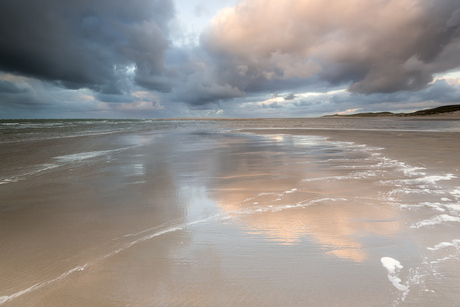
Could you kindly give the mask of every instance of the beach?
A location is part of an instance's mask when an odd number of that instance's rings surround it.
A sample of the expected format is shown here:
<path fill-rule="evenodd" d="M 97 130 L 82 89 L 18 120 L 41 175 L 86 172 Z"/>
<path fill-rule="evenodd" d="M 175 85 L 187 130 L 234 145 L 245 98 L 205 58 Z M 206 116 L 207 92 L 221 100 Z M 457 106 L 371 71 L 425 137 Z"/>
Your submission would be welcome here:
<path fill-rule="evenodd" d="M 71 121 L 5 121 L 1 123 L 0 156 L 3 166 L 0 175 L 0 277 L 0 306 L 376 306 L 456 306 L 460 298 L 457 290 L 460 285 L 460 236 L 460 174 L 458 161 L 460 126 L 458 120 L 344 119 L 263 120 Z"/>

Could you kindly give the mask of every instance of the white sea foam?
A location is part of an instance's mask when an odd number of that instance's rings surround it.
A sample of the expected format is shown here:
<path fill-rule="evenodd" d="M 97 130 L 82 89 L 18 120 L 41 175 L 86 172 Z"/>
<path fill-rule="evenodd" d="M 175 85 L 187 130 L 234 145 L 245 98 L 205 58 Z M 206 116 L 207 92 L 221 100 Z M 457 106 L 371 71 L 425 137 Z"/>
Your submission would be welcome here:
<path fill-rule="evenodd" d="M 397 289 L 401 291 L 408 291 L 409 288 L 401 283 L 401 279 L 398 277 L 399 273 L 403 267 L 400 263 L 400 262 L 390 257 L 382 257 L 381 260 L 383 267 L 387 269 L 388 273 L 388 278 Z"/>
<path fill-rule="evenodd" d="M 352 161 L 357 162 L 355 161 L 360 161 L 361 159 L 342 158 L 332 158 L 324 160 L 316 161 L 316 163 L 323 163 L 339 161 L 341 162 L 344 161 Z"/>
<path fill-rule="evenodd" d="M 445 204 L 444 206 L 453 214 L 458 214 L 460 211 L 460 204 Z"/>
<path fill-rule="evenodd" d="M 456 239 L 451 242 L 442 242 L 436 245 L 432 248 L 428 247 L 427 249 L 433 251 L 434 251 L 442 249 L 449 247 L 453 247 L 457 249 L 458 250 L 460 250 L 460 240 Z"/>
<path fill-rule="evenodd" d="M 405 195 L 412 194 L 418 194 L 441 195 L 445 194 L 445 191 L 429 189 L 427 188 L 414 188 L 405 187 L 401 187 L 392 190 L 386 194 L 390 196 L 401 194 Z"/>
<path fill-rule="evenodd" d="M 424 183 L 427 184 L 435 185 L 439 181 L 451 180 L 457 178 L 459 178 L 458 177 L 452 174 L 448 174 L 444 175 L 435 175 L 427 176 L 411 179 L 404 179 L 388 180 L 384 180 L 380 181 L 381 184 L 388 185 L 388 184 L 393 185 L 399 186 L 406 185 L 419 185 Z"/>
<path fill-rule="evenodd" d="M 363 179 L 371 177 L 375 177 L 382 172 L 377 171 L 373 171 L 367 170 L 369 171 L 365 171 L 353 172 L 348 175 L 344 176 L 329 176 L 325 177 L 313 178 L 303 179 L 302 182 L 324 181 L 335 180 L 359 179 Z"/>
<path fill-rule="evenodd" d="M 254 210 L 258 210 L 255 212 L 265 212 L 269 211 L 272 212 L 276 212 L 288 209 L 295 208 L 302 208 L 313 205 L 323 202 L 330 201 L 336 202 L 337 201 L 345 201 L 348 199 L 344 198 L 318 198 L 320 199 L 315 199 L 311 200 L 301 201 L 294 204 L 281 205 L 275 206 L 266 206 L 254 209 L 245 210 L 237 212 L 234 213 L 239 214 L 252 214 Z"/>
<path fill-rule="evenodd" d="M 130 147 L 122 148 L 111 150 L 86 152 L 74 154 L 59 156 L 53 158 L 58 161 L 55 163 L 48 163 L 35 166 L 36 169 L 28 172 L 0 179 L 0 185 L 3 184 L 15 183 L 21 180 L 24 180 L 32 176 L 34 176 L 46 171 L 56 168 L 69 163 L 75 162 L 110 154 L 114 153 L 135 147 L 134 145 Z"/>
<path fill-rule="evenodd" d="M 0 144 L 7 144 L 14 143 L 27 142 L 39 140 L 46 140 L 59 139 L 72 138 L 90 136 L 96 136 L 113 134 L 123 132 L 123 130 L 114 130 L 110 131 L 106 131 L 94 132 L 90 131 L 85 133 L 85 132 L 77 134 L 63 135 L 46 135 L 40 134 L 39 136 L 35 136 L 27 139 L 11 140 L 0 141 Z"/>
<path fill-rule="evenodd" d="M 449 193 L 457 199 L 460 199 L 460 188 L 453 190 Z"/>
<path fill-rule="evenodd" d="M 459 258 L 454 255 L 451 255 L 438 259 L 431 261 L 430 262 L 431 265 L 435 264 L 439 264 L 446 261 L 454 259 L 458 259 Z"/>
<path fill-rule="evenodd" d="M 400 208 L 409 209 L 419 208 L 424 207 L 429 207 L 433 209 L 441 212 L 445 212 L 447 210 L 452 214 L 458 214 L 460 211 L 460 204 L 445 203 L 435 202 L 422 202 L 418 204 L 397 204 Z"/>
<path fill-rule="evenodd" d="M 28 177 L 36 175 L 40 173 L 61 166 L 57 164 L 53 164 L 47 163 L 49 164 L 43 164 L 38 166 L 38 169 L 28 172 L 22 174 L 0 179 L 0 185 L 3 184 L 13 183 L 18 181 L 27 179 Z"/>
<path fill-rule="evenodd" d="M 181 218 L 174 220 L 151 228 L 145 229 L 136 233 L 132 233 L 124 235 L 122 237 L 114 239 L 115 240 L 117 240 L 121 238 L 130 237 L 134 237 L 150 231 L 159 230 L 159 229 L 172 228 L 182 223 L 180 223 L 182 219 Z"/>
<path fill-rule="evenodd" d="M 379 163 L 368 167 L 373 168 L 393 168 L 399 171 L 403 172 L 404 175 L 409 177 L 418 176 L 424 176 L 427 174 L 419 171 L 427 168 L 423 167 L 414 167 L 406 164 L 397 160 L 387 158 L 381 155 L 381 153 L 375 153 L 370 157 L 366 160 L 371 160 L 380 161 Z"/>
<path fill-rule="evenodd" d="M 423 203 L 421 203 L 417 205 L 410 205 L 408 206 L 423 207 L 429 207 L 437 211 L 441 212 L 445 212 L 447 210 L 442 207 L 444 205 L 440 203 L 439 203 L 421 202 Z"/>
<path fill-rule="evenodd" d="M 15 126 L 20 124 L 18 123 L 3 123 L 0 125 L 9 126 Z"/>
<path fill-rule="evenodd" d="M 412 225 L 411 228 L 417 228 L 441 224 L 447 222 L 460 222 L 460 217 L 455 217 L 447 214 L 443 214 L 434 217 L 430 219 L 423 220 Z"/>
<path fill-rule="evenodd" d="M 99 151 L 84 152 L 73 154 L 54 157 L 54 159 L 56 159 L 61 162 L 66 163 L 94 158 L 97 157 L 110 154 L 130 148 L 131 147 L 126 147 L 128 148 L 123 148 L 111 150 Z"/>

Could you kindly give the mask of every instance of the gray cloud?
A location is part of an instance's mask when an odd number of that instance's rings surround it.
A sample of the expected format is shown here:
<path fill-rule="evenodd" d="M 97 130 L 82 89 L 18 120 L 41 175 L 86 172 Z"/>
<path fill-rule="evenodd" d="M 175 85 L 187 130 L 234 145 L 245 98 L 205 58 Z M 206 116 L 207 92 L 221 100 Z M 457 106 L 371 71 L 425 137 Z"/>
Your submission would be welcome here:
<path fill-rule="evenodd" d="M 116 0 L 93 0 L 71 1 L 47 0 L 42 1 L 26 0 L 22 1 L 6 0 L 0 2 L 0 70 L 13 73 L 57 82 L 63 86 L 71 89 L 86 88 L 105 93 L 121 93 L 127 85 L 120 81 L 121 75 L 125 75 L 130 67 L 136 67 L 134 79 L 139 83 L 152 89 L 169 90 L 165 82 L 156 82 L 151 80 L 165 73 L 164 54 L 168 46 L 167 35 L 167 24 L 174 14 L 173 3 L 169 0 L 136 0 L 132 1 Z"/>
<path fill-rule="evenodd" d="M 130 96 L 125 95 L 105 94 L 96 94 L 95 97 L 98 101 L 104 102 L 117 103 L 127 103 L 134 102 L 134 99 Z"/>
<path fill-rule="evenodd" d="M 284 97 L 284 100 L 292 100 L 296 98 L 295 93 L 290 93 L 288 96 Z"/>
<path fill-rule="evenodd" d="M 278 102 L 274 102 L 269 104 L 265 103 L 261 104 L 261 108 L 276 108 L 274 109 L 284 108 L 284 106 L 277 103 Z"/>
<path fill-rule="evenodd" d="M 27 92 L 27 89 L 19 87 L 13 82 L 12 82 L 5 80 L 1 80 L 0 78 L 0 93 L 6 93 L 11 94 L 22 93 Z"/>
<path fill-rule="evenodd" d="M 196 106 L 233 98 L 237 97 L 241 97 L 245 95 L 243 92 L 236 87 L 228 84 L 219 84 L 217 80 L 213 80 L 206 72 L 198 72 L 188 76 L 187 82 L 185 84 L 178 93 L 178 96 L 188 103 Z"/>

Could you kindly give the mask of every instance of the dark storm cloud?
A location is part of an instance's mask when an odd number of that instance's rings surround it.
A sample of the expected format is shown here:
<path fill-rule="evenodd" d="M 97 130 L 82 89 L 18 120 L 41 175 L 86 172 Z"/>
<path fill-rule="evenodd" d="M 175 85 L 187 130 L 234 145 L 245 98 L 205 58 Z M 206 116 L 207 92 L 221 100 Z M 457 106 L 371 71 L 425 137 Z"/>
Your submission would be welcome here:
<path fill-rule="evenodd" d="M 0 2 L 0 70 L 12 73 L 53 81 L 68 88 L 74 89 L 86 87 L 102 93 L 121 93 L 127 84 L 120 81 L 130 67 L 137 67 L 134 78 L 138 82 L 152 89 L 170 90 L 165 81 L 151 81 L 157 77 L 161 77 L 165 73 L 164 54 L 167 47 L 167 24 L 174 14 L 172 2 L 168 0 L 136 0 L 132 1 L 116 0 L 91 0 L 71 1 L 49 0 L 38 1 L 32 0 L 5 0 Z"/>

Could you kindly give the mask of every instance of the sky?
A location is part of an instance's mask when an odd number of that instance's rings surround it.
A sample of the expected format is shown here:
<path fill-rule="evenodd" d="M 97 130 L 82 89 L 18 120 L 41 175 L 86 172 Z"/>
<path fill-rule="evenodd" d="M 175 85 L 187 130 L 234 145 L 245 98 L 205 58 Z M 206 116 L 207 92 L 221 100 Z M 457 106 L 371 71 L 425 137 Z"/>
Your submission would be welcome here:
<path fill-rule="evenodd" d="M 335 113 L 346 114 L 383 111 L 404 112 L 460 103 L 460 0 L 238 0 L 1 0 L 0 5 L 0 118 L 144 118 L 225 117 L 229 118 L 270 117 L 314 117 Z"/>

